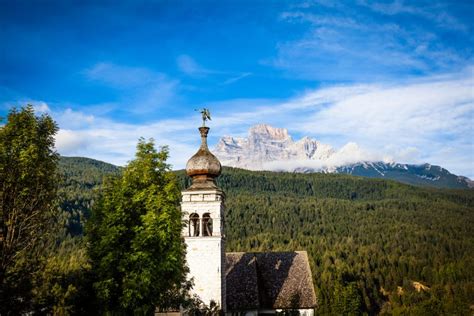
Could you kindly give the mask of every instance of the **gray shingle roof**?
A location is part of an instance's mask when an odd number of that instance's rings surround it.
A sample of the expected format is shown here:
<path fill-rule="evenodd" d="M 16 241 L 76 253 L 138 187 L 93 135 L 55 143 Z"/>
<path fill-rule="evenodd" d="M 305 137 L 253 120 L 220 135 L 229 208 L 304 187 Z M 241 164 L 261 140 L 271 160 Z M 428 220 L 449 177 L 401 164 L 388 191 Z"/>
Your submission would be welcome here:
<path fill-rule="evenodd" d="M 231 311 L 261 309 L 281 309 L 304 308 L 314 308 L 317 304 L 307 253 L 302 251 L 294 252 L 270 252 L 260 253 L 242 252 L 226 253 L 226 296 L 227 309 Z"/>

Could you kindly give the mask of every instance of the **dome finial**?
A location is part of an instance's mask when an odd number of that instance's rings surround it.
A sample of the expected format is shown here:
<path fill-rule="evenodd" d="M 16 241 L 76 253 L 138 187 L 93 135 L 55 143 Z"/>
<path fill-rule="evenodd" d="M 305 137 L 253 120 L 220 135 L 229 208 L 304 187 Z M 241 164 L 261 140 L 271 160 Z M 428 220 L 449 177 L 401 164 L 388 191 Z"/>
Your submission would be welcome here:
<path fill-rule="evenodd" d="M 192 184 L 187 190 L 210 189 L 218 189 L 215 180 L 221 173 L 221 165 L 218 159 L 209 151 L 207 143 L 207 136 L 210 128 L 205 126 L 205 121 L 210 119 L 210 113 L 208 109 L 202 109 L 201 112 L 204 125 L 198 128 L 201 136 L 201 144 L 199 149 L 196 154 L 189 159 L 186 166 L 186 174 L 192 178 Z"/>

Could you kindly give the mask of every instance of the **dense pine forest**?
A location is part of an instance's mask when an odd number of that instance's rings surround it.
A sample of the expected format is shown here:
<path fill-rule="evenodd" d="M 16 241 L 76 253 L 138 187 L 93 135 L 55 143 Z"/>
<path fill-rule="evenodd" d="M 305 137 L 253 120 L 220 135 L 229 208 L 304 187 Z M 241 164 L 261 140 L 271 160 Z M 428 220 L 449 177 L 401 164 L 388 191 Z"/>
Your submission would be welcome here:
<path fill-rule="evenodd" d="M 227 251 L 280 251 L 305 250 L 309 253 L 319 304 L 317 315 L 391 314 L 408 315 L 471 315 L 474 302 L 474 190 L 446 190 L 416 187 L 390 181 L 341 175 L 255 172 L 225 167 L 218 181 L 227 194 L 226 207 Z M 69 228 L 72 234 L 79 235 L 104 177 L 118 174 L 120 169 L 112 165 L 85 158 L 63 158 L 59 161 L 64 183 L 61 189 L 62 207 L 70 212 Z M 183 171 L 177 171 L 181 189 L 190 184 Z"/>

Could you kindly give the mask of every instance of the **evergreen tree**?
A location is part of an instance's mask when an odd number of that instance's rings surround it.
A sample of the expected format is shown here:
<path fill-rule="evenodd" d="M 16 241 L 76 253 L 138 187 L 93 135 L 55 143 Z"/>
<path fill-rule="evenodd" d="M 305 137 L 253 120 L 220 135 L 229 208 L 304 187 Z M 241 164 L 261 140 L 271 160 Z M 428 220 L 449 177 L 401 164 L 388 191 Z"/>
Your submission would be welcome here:
<path fill-rule="evenodd" d="M 169 155 L 166 146 L 159 151 L 155 149 L 153 140 L 147 141 L 140 139 L 137 148 L 136 158 L 125 167 L 122 175 L 105 183 L 103 194 L 94 208 L 87 229 L 87 236 L 90 244 L 89 251 L 96 280 L 93 285 L 99 301 L 105 312 L 144 314 L 152 314 L 156 307 L 167 308 L 185 280 L 185 252 L 184 243 L 181 237 L 182 223 L 179 202 L 180 195 L 175 177 L 166 161 Z"/>
<path fill-rule="evenodd" d="M 96 309 L 91 280 L 90 261 L 87 255 L 84 237 L 72 237 L 63 233 L 58 236 L 58 243 L 47 251 L 44 256 L 45 259 L 41 269 L 37 271 L 33 277 L 33 314 L 64 315 L 88 315 L 95 314 Z"/>
<path fill-rule="evenodd" d="M 19 109 L 12 109 L 8 115 L 7 123 L 0 127 L 0 279 L 0 314 L 18 313 L 30 310 L 32 299 L 32 275 L 40 269 L 42 254 L 54 239 L 54 225 L 57 208 L 55 203 L 58 180 L 56 168 L 58 156 L 54 149 L 54 136 L 58 129 L 54 121 L 47 115 L 36 117 L 32 105 Z"/>

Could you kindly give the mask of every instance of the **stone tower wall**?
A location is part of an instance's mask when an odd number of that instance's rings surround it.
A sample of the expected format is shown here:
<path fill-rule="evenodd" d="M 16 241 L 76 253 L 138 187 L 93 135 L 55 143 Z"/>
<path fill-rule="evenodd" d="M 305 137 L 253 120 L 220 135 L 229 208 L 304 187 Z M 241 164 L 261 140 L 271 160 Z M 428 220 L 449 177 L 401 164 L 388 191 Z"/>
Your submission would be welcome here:
<path fill-rule="evenodd" d="M 183 191 L 181 207 L 182 208 L 183 218 L 187 223 L 182 232 L 187 248 L 186 260 L 190 270 L 188 278 L 194 280 L 194 285 L 192 292 L 198 295 L 203 302 L 208 306 L 212 300 L 217 303 L 224 312 L 226 308 L 225 303 L 225 243 L 224 218 L 224 194 L 219 190 L 195 190 L 193 191 Z M 201 221 L 200 232 L 199 236 L 190 236 L 189 221 L 189 216 L 193 213 L 198 214 Z M 209 213 L 212 219 L 212 236 L 203 236 L 202 218 L 204 213 Z"/>

